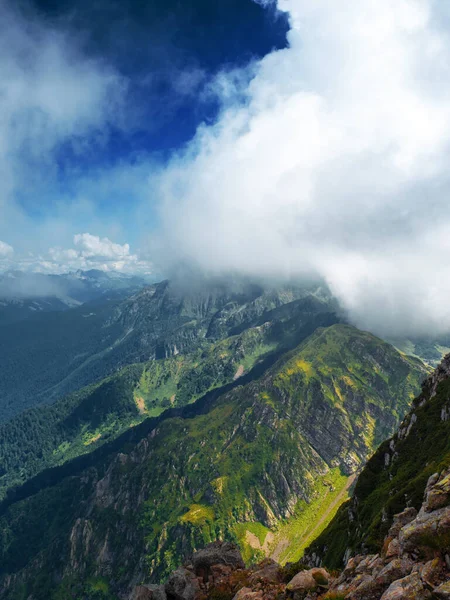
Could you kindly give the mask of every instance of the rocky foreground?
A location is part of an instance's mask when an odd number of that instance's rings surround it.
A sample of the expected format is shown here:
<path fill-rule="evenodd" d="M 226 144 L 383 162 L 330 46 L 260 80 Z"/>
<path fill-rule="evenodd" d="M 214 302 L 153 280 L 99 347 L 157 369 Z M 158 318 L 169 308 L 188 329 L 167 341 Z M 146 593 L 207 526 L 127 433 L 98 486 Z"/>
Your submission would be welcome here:
<path fill-rule="evenodd" d="M 160 586 L 148 585 L 136 586 L 129 600 L 279 600 L 291 598 L 297 600 L 439 600 L 450 599 L 450 469 L 440 474 L 436 473 L 428 481 L 423 504 L 419 512 L 410 507 L 396 515 L 380 554 L 356 556 L 350 559 L 341 573 L 331 573 L 319 566 L 303 569 L 298 565 L 289 564 L 284 567 L 269 559 L 246 569 L 237 546 L 230 543 L 216 542 L 193 555 L 191 563 L 174 571 L 165 584 Z"/>

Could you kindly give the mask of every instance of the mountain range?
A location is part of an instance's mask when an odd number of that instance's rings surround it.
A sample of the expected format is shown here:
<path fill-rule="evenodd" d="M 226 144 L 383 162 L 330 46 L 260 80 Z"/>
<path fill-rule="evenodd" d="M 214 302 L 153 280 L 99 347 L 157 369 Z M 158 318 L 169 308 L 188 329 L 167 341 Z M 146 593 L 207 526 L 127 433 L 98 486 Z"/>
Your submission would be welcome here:
<path fill-rule="evenodd" d="M 109 293 L 76 307 L 42 313 L 0 326 L 0 356 L 5 370 L 0 382 L 0 405 L 3 421 L 0 427 L 0 597 L 10 600 L 80 598 L 134 599 L 136 586 L 158 584 L 197 550 L 220 538 L 237 544 L 246 564 L 269 559 L 298 568 L 306 561 L 339 569 L 351 554 L 379 549 L 395 512 L 404 508 L 405 501 L 419 507 L 428 476 L 448 462 L 446 419 L 437 420 L 446 408 L 447 362 L 429 380 L 430 366 L 375 336 L 351 326 L 327 288 L 319 281 L 274 287 L 237 280 L 211 280 L 187 284 L 165 281 L 110 298 Z M 401 432 L 424 426 L 414 438 Z"/>

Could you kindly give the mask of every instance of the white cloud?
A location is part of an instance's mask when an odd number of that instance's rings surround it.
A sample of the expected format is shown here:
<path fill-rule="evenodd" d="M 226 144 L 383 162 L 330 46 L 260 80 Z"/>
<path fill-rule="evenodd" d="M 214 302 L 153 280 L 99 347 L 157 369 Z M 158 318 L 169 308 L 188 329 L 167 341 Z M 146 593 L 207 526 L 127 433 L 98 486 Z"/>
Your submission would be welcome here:
<path fill-rule="evenodd" d="M 12 247 L 5 243 L 0 241 L 0 272 L 15 269 L 28 272 L 47 273 L 66 273 L 71 271 L 96 269 L 106 271 L 115 271 L 127 274 L 139 274 L 147 276 L 153 274 L 153 265 L 147 257 L 131 253 L 130 245 L 126 243 L 122 245 L 114 242 L 106 237 L 102 238 L 88 233 L 74 235 L 72 248 L 50 247 L 46 252 L 22 254 L 14 252 Z"/>
<path fill-rule="evenodd" d="M 7 243 L 0 240 L 0 259 L 5 258 L 11 257 L 14 253 L 14 251 L 13 247 L 8 244 Z"/>
<path fill-rule="evenodd" d="M 130 248 L 129 244 L 119 245 L 106 238 L 101 239 L 97 236 L 92 235 L 88 233 L 74 235 L 74 244 L 79 250 L 80 256 L 87 259 L 101 259 L 107 261 L 116 261 L 122 259 L 130 259 Z"/>
<path fill-rule="evenodd" d="M 290 48 L 270 54 L 239 77 L 234 73 L 229 87 L 224 74 L 215 91 L 225 100 L 222 114 L 215 126 L 200 128 L 186 152 L 176 157 L 152 184 L 161 201 L 162 250 L 173 261 L 186 260 L 212 272 L 237 271 L 249 274 L 288 276 L 314 271 L 323 275 L 357 324 L 386 334 L 450 332 L 450 265 L 447 234 L 450 230 L 450 32 L 447 8 L 435 0 L 343 0 L 279 0 L 278 7 L 291 15 Z M 245 84 L 247 75 L 255 75 L 249 84 Z"/>
<path fill-rule="evenodd" d="M 83 270 L 96 269 L 107 271 L 117 271 L 127 273 L 135 273 L 150 274 L 152 269 L 149 261 L 140 259 L 138 255 L 130 253 L 130 246 L 126 243 L 122 245 L 113 242 L 109 239 L 86 233 L 74 235 L 74 248 L 65 249 L 57 247 L 50 248 L 47 255 L 39 257 L 32 265 L 32 269 L 47 272 L 65 272 L 79 269 Z"/>

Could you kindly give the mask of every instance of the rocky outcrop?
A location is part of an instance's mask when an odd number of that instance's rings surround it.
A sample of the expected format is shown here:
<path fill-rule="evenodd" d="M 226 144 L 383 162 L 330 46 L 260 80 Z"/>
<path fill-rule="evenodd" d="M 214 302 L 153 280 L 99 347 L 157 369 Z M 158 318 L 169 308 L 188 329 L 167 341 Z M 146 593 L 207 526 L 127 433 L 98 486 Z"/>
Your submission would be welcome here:
<path fill-rule="evenodd" d="M 332 575 L 324 568 L 295 569 L 295 565 L 281 566 L 271 560 L 267 560 L 246 570 L 237 547 L 229 543 L 215 542 L 192 556 L 191 564 L 175 571 L 164 586 L 151 589 L 140 586 L 134 590 L 130 600 L 204 600 L 210 598 L 223 598 L 231 600 L 427 600 L 450 598 L 450 469 L 430 477 L 426 490 L 423 504 L 419 512 L 410 507 L 396 515 L 381 552 L 373 555 L 358 555 L 349 560 L 342 573 Z"/>

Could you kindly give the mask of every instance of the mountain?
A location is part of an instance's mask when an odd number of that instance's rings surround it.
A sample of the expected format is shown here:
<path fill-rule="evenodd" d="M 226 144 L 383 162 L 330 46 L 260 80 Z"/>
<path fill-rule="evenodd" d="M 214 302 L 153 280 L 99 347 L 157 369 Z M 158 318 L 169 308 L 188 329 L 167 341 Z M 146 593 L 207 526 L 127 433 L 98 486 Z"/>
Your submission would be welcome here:
<path fill-rule="evenodd" d="M 277 361 L 257 363 L 242 379 L 208 393 L 194 403 L 151 417 L 88 454 L 41 473 L 7 495 L 0 508 L 0 564 L 2 599 L 28 598 L 43 599 L 76 597 L 82 585 L 84 598 L 127 598 L 131 588 L 142 580 L 159 580 L 195 549 L 219 537 L 239 542 L 247 561 L 262 556 L 266 550 L 280 552 L 295 539 L 301 546 L 306 519 L 312 534 L 327 525 L 321 513 L 326 506 L 330 520 L 357 471 L 385 437 L 391 434 L 407 411 L 426 372 L 421 362 L 404 356 L 378 338 L 347 325 L 337 324 L 315 330 L 291 351 L 281 353 Z M 252 309 L 252 319 L 243 319 L 241 312 L 228 311 L 215 325 L 222 331 L 231 315 L 234 328 L 259 319 Z M 145 391 L 147 384 L 141 373 L 136 389 Z M 168 384 L 166 396 L 174 389 Z"/>
<path fill-rule="evenodd" d="M 211 390 L 237 384 L 246 379 L 253 368 L 267 357 L 271 357 L 284 348 L 285 337 L 280 338 L 279 323 L 268 322 L 261 326 L 250 328 L 238 335 L 230 337 L 188 354 L 127 366 L 108 378 L 71 394 L 52 404 L 33 408 L 18 415 L 0 427 L 0 500 L 10 486 L 19 484 L 46 468 L 61 464 L 70 459 L 92 451 L 103 444 L 120 436 L 123 432 L 150 417 L 156 417 L 169 408 L 182 407 L 193 402 Z"/>
<path fill-rule="evenodd" d="M 184 565 L 171 573 L 166 581 L 160 585 L 141 584 L 136 586 L 129 597 L 133 600 L 146 600 L 157 598 L 168 600 L 205 600 L 209 598 L 227 598 L 237 600 L 271 600 L 291 598 L 298 600 L 446 600 L 450 594 L 450 564 L 448 559 L 450 528 L 450 468 L 445 468 L 429 477 L 419 512 L 414 507 L 408 507 L 396 515 L 384 541 L 382 550 L 378 554 L 353 556 L 346 564 L 342 572 L 330 571 L 323 567 L 309 567 L 304 563 L 281 566 L 270 558 L 246 567 L 237 546 L 228 542 L 216 541 L 194 553 Z M 84 594 L 91 592 L 96 582 L 84 587 Z"/>
<path fill-rule="evenodd" d="M 288 339 L 313 319 L 314 315 L 335 314 L 336 306 L 326 289 L 316 283 L 273 289 L 267 289 L 240 281 L 235 283 L 211 282 L 197 288 L 192 284 L 189 292 L 173 283 L 165 281 L 145 288 L 136 294 L 124 299 L 95 301 L 63 312 L 42 313 L 32 318 L 0 327 L 0 361 L 2 365 L 2 376 L 0 380 L 0 422 L 10 418 L 27 408 L 42 403 L 50 403 L 67 394 L 113 374 L 125 365 L 189 353 L 268 321 L 279 323 L 280 337 Z"/>
<path fill-rule="evenodd" d="M 408 507 L 420 510 L 429 477 L 436 473 L 440 473 L 450 465 L 450 355 L 445 358 L 437 369 L 424 383 L 422 393 L 415 399 L 413 407 L 394 436 L 384 442 L 366 465 L 358 479 L 352 500 L 341 508 L 335 519 L 309 549 L 309 554 L 317 556 L 328 566 L 342 566 L 344 558 L 359 552 L 379 552 L 396 514 Z"/>
<path fill-rule="evenodd" d="M 85 303 L 100 300 L 120 298 L 133 294 L 146 285 L 146 281 L 139 277 L 115 273 L 108 273 L 97 270 L 78 271 L 60 275 L 50 274 L 30 273 L 18 271 L 9 271 L 0 275 L 0 326 L 30 318 L 37 314 L 42 313 L 67 310 Z"/>

